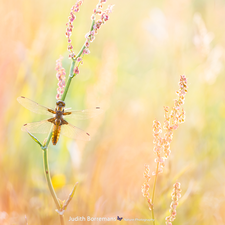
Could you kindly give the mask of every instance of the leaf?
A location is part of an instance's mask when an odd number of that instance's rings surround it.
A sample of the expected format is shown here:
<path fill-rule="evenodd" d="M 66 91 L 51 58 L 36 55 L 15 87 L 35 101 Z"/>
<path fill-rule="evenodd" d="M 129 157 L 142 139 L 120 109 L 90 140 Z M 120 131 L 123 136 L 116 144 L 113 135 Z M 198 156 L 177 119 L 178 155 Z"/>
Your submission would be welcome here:
<path fill-rule="evenodd" d="M 76 189 L 78 185 L 78 181 L 74 186 L 74 187 L 68 198 L 65 202 L 62 208 L 62 210 L 66 210 L 66 209 L 68 205 L 72 199 L 75 193 Z"/>
<path fill-rule="evenodd" d="M 28 131 L 27 130 L 28 133 L 35 142 L 40 145 L 40 146 L 43 150 L 44 147 L 38 139 Z"/>

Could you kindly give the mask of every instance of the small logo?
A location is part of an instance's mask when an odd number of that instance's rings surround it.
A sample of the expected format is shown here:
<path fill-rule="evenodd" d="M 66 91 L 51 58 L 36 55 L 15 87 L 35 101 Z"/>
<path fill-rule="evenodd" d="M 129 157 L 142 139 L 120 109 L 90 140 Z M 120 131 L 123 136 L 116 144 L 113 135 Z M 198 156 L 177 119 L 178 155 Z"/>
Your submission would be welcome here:
<path fill-rule="evenodd" d="M 121 221 L 123 218 L 124 217 L 121 217 L 117 216 L 117 220 Z"/>

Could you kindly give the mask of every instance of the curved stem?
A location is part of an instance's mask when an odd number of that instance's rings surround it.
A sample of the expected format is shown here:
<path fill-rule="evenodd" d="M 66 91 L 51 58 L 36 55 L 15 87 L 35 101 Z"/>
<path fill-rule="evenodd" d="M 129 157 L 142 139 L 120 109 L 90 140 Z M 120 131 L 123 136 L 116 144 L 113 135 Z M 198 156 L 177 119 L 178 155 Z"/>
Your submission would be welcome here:
<path fill-rule="evenodd" d="M 58 210 L 60 211 L 61 209 L 61 207 L 56 194 L 53 187 L 51 180 L 49 168 L 48 163 L 48 146 L 50 142 L 52 134 L 52 132 L 50 132 L 47 138 L 47 140 L 43 147 L 42 146 L 43 151 L 44 167 L 46 178 L 50 192 L 56 205 Z M 85 47 L 85 44 L 84 44 L 77 56 L 74 60 L 72 60 L 70 68 L 70 74 L 62 97 L 61 100 L 64 101 L 65 99 L 73 77 L 74 77 L 74 69 L 77 57 L 78 58 L 82 54 Z M 62 215 L 60 215 L 60 219 L 61 225 L 64 225 L 64 216 Z M 93 29 L 94 21 L 93 21 L 91 26 L 91 30 Z"/>
<path fill-rule="evenodd" d="M 58 210 L 60 209 L 60 205 L 57 197 L 55 192 L 51 181 L 49 168 L 48 163 L 48 149 L 46 149 L 43 151 L 44 167 L 46 178 L 50 192 L 56 205 Z"/>
<path fill-rule="evenodd" d="M 157 163 L 156 171 L 156 175 L 155 176 L 153 188 L 151 200 L 152 200 L 151 205 L 152 203 L 152 217 L 153 225 L 155 225 L 154 209 L 154 199 L 156 184 L 158 172 L 159 163 Z"/>
<path fill-rule="evenodd" d="M 58 199 L 53 187 L 50 175 L 49 167 L 48 162 L 48 146 L 50 142 L 52 134 L 52 132 L 50 132 L 47 138 L 47 140 L 45 144 L 44 144 L 42 148 L 43 150 L 44 170 L 49 189 L 57 208 L 60 211 L 62 207 L 61 206 Z M 69 78 L 68 80 L 63 94 L 61 100 L 64 101 L 66 97 L 68 91 L 73 77 L 75 76 L 74 71 L 75 65 L 78 57 L 79 57 L 83 54 L 83 50 L 86 48 L 85 42 L 75 59 L 72 59 L 70 70 Z M 64 219 L 64 215 L 60 215 L 60 219 L 61 225 L 63 225 L 65 224 Z M 91 32 L 95 23 L 95 20 L 93 20 L 91 26 L 91 30 L 90 28 Z M 79 64 L 78 65 L 79 67 Z M 75 189 L 74 190 L 75 192 Z"/>
<path fill-rule="evenodd" d="M 58 210 L 62 209 L 61 208 L 61 207 L 56 194 L 53 187 L 50 175 L 50 172 L 48 162 L 48 146 L 50 142 L 52 134 L 52 132 L 50 132 L 48 136 L 47 140 L 43 148 L 43 154 L 44 166 L 44 170 L 48 186 L 49 189 L 55 203 Z M 60 219 L 61 225 L 63 225 L 65 224 L 64 220 L 64 216 L 62 215 L 60 215 Z"/>
<path fill-rule="evenodd" d="M 57 197 L 53 187 L 51 179 L 50 174 L 48 163 L 48 149 L 46 148 L 43 152 L 44 166 L 45 174 L 48 185 L 48 187 L 55 203 L 58 210 L 62 209 L 61 208 L 60 204 Z M 62 215 L 60 215 L 60 219 L 61 225 L 62 225 L 66 224 L 64 222 L 64 216 Z"/>

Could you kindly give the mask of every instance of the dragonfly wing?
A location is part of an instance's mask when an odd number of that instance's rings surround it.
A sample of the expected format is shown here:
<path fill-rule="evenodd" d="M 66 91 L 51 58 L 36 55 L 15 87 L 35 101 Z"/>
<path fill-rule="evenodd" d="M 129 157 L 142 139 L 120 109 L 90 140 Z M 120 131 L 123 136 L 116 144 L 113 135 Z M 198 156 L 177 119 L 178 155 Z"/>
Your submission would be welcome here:
<path fill-rule="evenodd" d="M 45 107 L 33 101 L 22 96 L 21 96 L 17 98 L 18 102 L 23 106 L 29 110 L 35 113 L 40 114 L 51 115 L 52 117 L 52 113 L 55 110 L 53 110 L 50 108 Z M 49 111 L 53 111 L 51 112 Z"/>
<path fill-rule="evenodd" d="M 100 114 L 101 112 L 100 108 L 98 107 L 94 108 L 96 109 L 79 110 L 74 110 L 67 112 L 64 113 L 64 115 L 67 115 L 78 120 L 83 120 L 91 118 L 96 116 Z"/>
<path fill-rule="evenodd" d="M 32 133 L 49 133 L 50 129 L 52 129 L 53 124 L 47 120 L 42 120 L 42 121 L 30 123 L 24 124 L 22 128 L 20 129 L 23 131 L 24 131 Z"/>
<path fill-rule="evenodd" d="M 65 136 L 73 139 L 77 139 L 87 141 L 91 140 L 90 139 L 90 135 L 84 131 L 68 123 L 69 124 L 63 125 L 61 127 L 61 134 Z"/>

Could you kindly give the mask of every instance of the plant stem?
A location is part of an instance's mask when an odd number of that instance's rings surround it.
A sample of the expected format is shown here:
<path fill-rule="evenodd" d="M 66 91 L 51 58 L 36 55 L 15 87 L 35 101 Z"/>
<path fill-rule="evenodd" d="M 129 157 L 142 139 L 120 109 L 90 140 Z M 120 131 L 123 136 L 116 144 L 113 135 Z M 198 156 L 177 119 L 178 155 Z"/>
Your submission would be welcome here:
<path fill-rule="evenodd" d="M 71 64 L 70 69 L 69 79 L 68 80 L 63 94 L 61 100 L 64 101 L 66 97 L 68 90 L 70 86 L 71 81 L 74 75 L 73 74 L 74 69 L 76 61 L 77 60 L 72 60 Z"/>
<path fill-rule="evenodd" d="M 48 149 L 45 149 L 43 152 L 44 165 L 45 173 L 48 185 L 50 191 L 54 201 L 56 205 L 58 210 L 60 209 L 60 205 L 57 197 L 55 192 L 51 181 L 49 168 L 48 163 Z"/>
<path fill-rule="evenodd" d="M 60 215 L 60 219 L 61 225 L 65 225 L 64 216 L 65 215 Z"/>
<path fill-rule="evenodd" d="M 52 130 L 48 135 L 46 143 L 44 144 L 42 148 L 43 150 L 43 154 L 44 166 L 45 174 L 48 185 L 48 187 L 55 203 L 58 210 L 59 211 L 61 210 L 61 206 L 58 199 L 53 187 L 50 175 L 49 167 L 48 162 L 48 146 L 50 142 L 52 134 Z M 68 91 L 73 77 L 75 76 L 74 71 L 75 65 L 78 57 L 79 57 L 83 54 L 83 50 L 86 48 L 85 44 L 84 44 L 78 54 L 75 59 L 72 59 L 70 70 L 69 78 L 68 80 L 63 94 L 61 100 L 64 101 L 66 97 Z M 64 215 L 60 215 L 60 221 L 61 225 L 65 225 L 64 219 Z M 95 20 L 93 20 L 91 26 L 91 32 L 93 29 L 93 27 L 95 23 Z M 79 64 L 78 65 L 79 67 Z"/>
<path fill-rule="evenodd" d="M 45 149 L 49 147 L 48 146 L 50 142 L 52 135 L 52 131 L 50 131 L 49 135 L 48 135 L 46 143 L 45 142 L 44 147 Z"/>
<path fill-rule="evenodd" d="M 152 207 L 152 217 L 153 225 L 155 225 L 154 209 L 154 199 L 156 184 L 158 172 L 159 163 L 157 163 L 156 172 L 154 182 L 152 194 L 152 199 L 151 197 L 152 203 L 151 201 Z"/>
<path fill-rule="evenodd" d="M 80 57 L 82 55 L 83 51 L 86 47 L 85 42 L 84 44 L 77 55 L 75 59 L 72 59 L 71 65 L 70 67 L 70 71 L 69 78 L 66 85 L 64 92 L 61 99 L 63 101 L 65 101 L 66 96 L 69 88 L 70 86 L 71 81 L 74 76 L 74 68 L 78 57 Z M 92 21 L 90 32 L 91 31 L 93 30 L 94 23 L 95 25 L 95 20 Z"/>
<path fill-rule="evenodd" d="M 49 189 L 54 201 L 56 205 L 58 210 L 60 211 L 61 208 L 57 197 L 52 184 L 50 174 L 48 162 L 48 150 L 47 148 L 43 151 L 44 167 L 45 173 Z M 60 215 L 60 219 L 61 225 L 62 225 L 66 224 L 64 222 L 64 216 L 62 215 Z"/>

